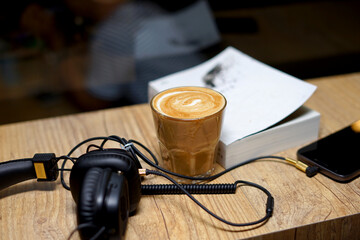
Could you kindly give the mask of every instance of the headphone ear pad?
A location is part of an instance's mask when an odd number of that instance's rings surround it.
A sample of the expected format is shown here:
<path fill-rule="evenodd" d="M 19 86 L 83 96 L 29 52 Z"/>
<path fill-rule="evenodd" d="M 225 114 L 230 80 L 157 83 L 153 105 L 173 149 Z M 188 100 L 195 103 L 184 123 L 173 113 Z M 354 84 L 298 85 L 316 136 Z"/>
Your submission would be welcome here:
<path fill-rule="evenodd" d="M 115 173 L 109 168 L 104 169 L 96 167 L 92 167 L 85 174 L 83 182 L 81 187 L 77 209 L 78 225 L 81 225 L 85 227 L 79 228 L 79 232 L 82 239 L 89 239 L 96 235 L 103 227 L 104 229 L 103 236 L 107 237 L 111 235 L 120 237 L 124 235 L 130 210 L 128 181 L 124 175 Z"/>
<path fill-rule="evenodd" d="M 80 192 L 78 204 L 77 208 L 78 224 L 90 224 L 89 228 L 86 228 L 86 231 L 80 231 L 80 235 L 87 235 L 91 236 L 96 233 L 99 229 L 98 225 L 96 222 L 97 216 L 101 211 L 103 207 L 103 202 L 105 195 L 106 187 L 111 171 L 110 169 L 104 169 L 96 167 L 89 169 L 85 175 Z M 90 230 L 93 228 L 93 231 Z"/>

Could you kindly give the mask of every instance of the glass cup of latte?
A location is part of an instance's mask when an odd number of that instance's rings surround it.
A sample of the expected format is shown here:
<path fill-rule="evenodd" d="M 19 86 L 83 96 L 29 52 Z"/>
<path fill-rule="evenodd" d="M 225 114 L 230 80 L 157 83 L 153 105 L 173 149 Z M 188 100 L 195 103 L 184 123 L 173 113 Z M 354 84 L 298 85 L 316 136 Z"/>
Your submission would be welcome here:
<path fill-rule="evenodd" d="M 163 167 L 173 172 L 184 175 L 195 177 L 203 177 L 208 176 L 213 172 L 216 159 L 218 143 L 220 138 L 222 122 L 225 108 L 227 103 L 225 97 L 217 91 L 208 88 L 200 87 L 192 87 L 180 87 L 169 89 L 159 93 L 151 99 L 151 106 L 156 132 L 159 142 L 162 160 L 160 162 Z M 177 182 L 188 182 L 188 181 L 177 178 Z"/>

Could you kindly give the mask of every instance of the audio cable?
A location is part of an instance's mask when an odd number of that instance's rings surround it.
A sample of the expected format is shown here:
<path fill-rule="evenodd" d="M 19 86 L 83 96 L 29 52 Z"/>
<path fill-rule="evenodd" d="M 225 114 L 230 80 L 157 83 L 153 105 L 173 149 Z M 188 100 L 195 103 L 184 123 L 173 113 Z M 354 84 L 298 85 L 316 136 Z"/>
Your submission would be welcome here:
<path fill-rule="evenodd" d="M 135 163 L 138 167 L 141 175 L 141 167 L 138 156 L 146 163 L 162 172 L 176 177 L 194 181 L 211 181 L 239 167 L 259 160 L 270 159 L 282 160 L 294 166 L 298 169 L 306 173 L 307 177 L 312 177 L 318 173 L 319 169 L 315 166 L 309 166 L 300 161 L 285 157 L 277 156 L 263 156 L 252 158 L 237 164 L 218 173 L 207 177 L 195 177 L 178 174 L 161 167 L 155 155 L 145 146 L 141 143 L 135 140 L 131 140 L 127 141 L 125 138 L 121 138 L 115 135 L 112 135 L 108 137 L 97 137 L 89 138 L 81 142 L 71 149 L 68 154 L 58 158 L 64 160 L 60 169 L 61 173 L 61 183 L 65 189 L 70 190 L 70 187 L 65 183 L 64 179 L 63 172 L 70 169 L 65 169 L 65 165 L 68 159 L 74 163 L 78 158 L 70 157 L 75 150 L 86 143 L 98 140 L 102 140 L 101 145 L 89 144 L 86 151 L 89 152 L 91 147 L 94 147 L 100 150 L 104 150 L 104 146 L 107 141 L 114 141 L 120 143 L 120 147 L 129 152 L 135 160 Z M 234 188 L 234 186 L 226 186 L 221 185 L 204 187 L 206 185 L 200 184 L 193 184 L 184 187 L 190 191 L 194 191 L 193 194 L 214 194 L 225 189 Z M 150 194 L 179 194 L 179 189 L 173 185 L 169 186 L 154 185 L 152 186 L 146 186 L 142 191 L 147 194 L 151 193 L 148 191 L 155 191 Z M 146 157 L 134 144 L 138 145 L 148 153 L 149 153 L 153 161 Z M 164 193 L 160 193 L 160 189 L 163 189 Z M 213 192 L 209 192 L 210 187 Z"/>
<path fill-rule="evenodd" d="M 233 194 L 236 192 L 237 184 L 235 183 L 231 184 L 181 184 L 182 187 L 187 191 L 192 194 Z M 147 184 L 145 185 L 141 185 L 141 195 L 166 195 L 183 194 L 185 193 L 174 184 Z M 146 176 L 150 173 L 145 169 L 141 169 L 146 171 Z"/>
<path fill-rule="evenodd" d="M 210 215 L 220 221 L 228 225 L 239 227 L 249 226 L 258 224 L 266 221 L 272 216 L 274 205 L 274 199 L 269 191 L 263 187 L 257 184 L 250 182 L 241 180 L 237 180 L 234 184 L 225 184 L 226 185 L 225 189 L 229 187 L 230 192 L 224 191 L 226 192 L 219 192 L 219 185 L 221 189 L 223 184 L 212 184 L 217 186 L 213 186 L 209 188 L 212 190 L 217 190 L 214 192 L 218 192 L 218 194 L 227 193 L 235 193 L 237 185 L 241 184 L 251 186 L 259 189 L 267 195 L 267 199 L 265 216 L 256 221 L 244 223 L 235 223 L 227 220 L 217 215 L 211 211 L 196 199 L 191 193 L 196 194 L 196 191 L 204 192 L 202 194 L 209 194 L 213 191 L 208 191 L 207 186 L 209 185 L 197 185 L 201 186 L 194 192 L 195 188 L 191 185 L 195 185 L 197 184 L 190 184 L 184 185 L 177 183 L 174 179 L 163 173 L 159 171 L 150 170 L 145 168 L 145 175 L 149 175 L 151 174 L 161 176 L 169 180 L 179 189 L 185 194 L 194 202 L 205 211 Z M 142 192 L 144 191 L 143 188 L 144 184 L 142 187 Z M 155 189 L 159 187 L 154 186 Z M 173 195 L 172 191 L 168 191 L 172 193 Z M 150 195 L 155 195 L 151 193 Z M 164 187 L 164 185 L 161 186 Z"/>
<path fill-rule="evenodd" d="M 134 159 L 135 164 L 138 166 L 140 176 L 155 175 L 163 177 L 172 182 L 172 184 L 141 185 L 141 191 L 142 195 L 185 194 L 205 211 L 212 216 L 222 222 L 232 226 L 249 226 L 258 224 L 266 221 L 272 216 L 274 207 L 274 198 L 268 190 L 258 184 L 246 181 L 240 180 L 235 181 L 233 184 L 180 184 L 168 175 L 171 175 L 176 177 L 194 181 L 211 181 L 239 167 L 258 160 L 267 159 L 273 159 L 282 160 L 294 166 L 305 173 L 309 177 L 313 176 L 319 171 L 314 167 L 308 166 L 302 162 L 289 158 L 278 156 L 264 156 L 253 158 L 235 165 L 216 174 L 206 177 L 196 177 L 188 176 L 172 172 L 160 166 L 156 156 L 145 146 L 141 143 L 135 140 L 127 140 L 114 135 L 107 137 L 96 137 L 87 139 L 77 144 L 67 155 L 60 157 L 63 161 L 62 165 L 60 169 L 61 173 L 61 182 L 65 189 L 70 190 L 69 186 L 65 183 L 62 170 L 66 170 L 65 167 L 67 160 L 76 161 L 76 158 L 70 157 L 73 152 L 81 146 L 86 143 L 98 140 L 103 140 L 100 145 L 91 144 L 86 148 L 88 153 L 92 147 L 103 150 L 107 141 L 114 141 L 120 143 L 120 147 L 130 153 Z M 265 216 L 258 220 L 246 223 L 235 223 L 224 219 L 212 212 L 196 199 L 194 198 L 192 194 L 234 194 L 239 185 L 245 185 L 257 188 L 267 195 L 267 199 L 265 209 Z M 138 157 L 151 166 L 157 169 L 157 171 L 146 169 L 142 169 Z M 139 146 L 147 152 L 152 157 L 153 161 L 146 157 L 135 145 L 135 144 Z"/>

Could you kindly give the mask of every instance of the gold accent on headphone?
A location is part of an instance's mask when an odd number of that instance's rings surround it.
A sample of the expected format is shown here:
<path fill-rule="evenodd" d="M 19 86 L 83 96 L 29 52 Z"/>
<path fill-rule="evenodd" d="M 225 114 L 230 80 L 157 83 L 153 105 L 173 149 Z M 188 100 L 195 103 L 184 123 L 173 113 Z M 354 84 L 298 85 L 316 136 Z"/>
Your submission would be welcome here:
<path fill-rule="evenodd" d="M 36 177 L 39 179 L 47 179 L 47 178 L 44 165 L 45 164 L 36 162 L 35 161 L 34 166 L 36 174 Z"/>

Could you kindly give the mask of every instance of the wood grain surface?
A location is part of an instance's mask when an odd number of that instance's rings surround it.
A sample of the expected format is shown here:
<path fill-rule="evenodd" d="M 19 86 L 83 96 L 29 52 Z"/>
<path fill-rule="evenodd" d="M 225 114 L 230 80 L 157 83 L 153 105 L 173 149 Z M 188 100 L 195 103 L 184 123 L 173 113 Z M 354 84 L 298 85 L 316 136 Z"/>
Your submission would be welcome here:
<path fill-rule="evenodd" d="M 185 196 L 142 196 L 136 215 L 129 218 L 125 239 L 315 239 L 360 239 L 360 178 L 346 184 L 337 183 L 319 174 L 312 178 L 308 178 L 301 172 L 285 163 L 272 160 L 263 160 L 244 166 L 213 181 L 217 183 L 233 182 L 237 179 L 255 182 L 267 188 L 275 197 L 275 207 L 273 217 L 263 225 L 252 227 L 231 227 L 212 218 Z M 75 145 L 86 138 L 98 136 L 118 135 L 130 139 L 135 139 L 143 143 L 159 157 L 159 151 L 149 106 L 145 104 L 133 106 L 12 124 L 0 126 L 0 161 L 29 157 L 39 152 L 53 152 L 58 156 L 66 154 Z M 70 193 L 62 187 L 60 181 L 49 183 L 39 183 L 34 180 L 30 180 L 0 191 L 0 239 L 66 239 L 76 226 L 75 204 Z M 360 119 L 360 73 L 307 80 L 319 87 L 305 105 L 321 113 L 320 138 L 348 125 L 354 121 Z M 237 222 L 246 222 L 258 219 L 265 214 L 265 206 L 266 196 L 257 190 L 249 187 L 240 187 L 235 195 L 201 196 L 195 197 L 213 211 L 229 220 Z M 168 183 L 164 179 L 154 176 L 149 176 L 142 182 L 146 184 L 155 183 Z M 276 154 L 295 158 L 298 147 Z M 86 150 L 84 146 L 73 154 L 78 156 Z M 73 240 L 80 237 L 75 233 Z M 223 169 L 218 165 L 216 171 Z"/>

